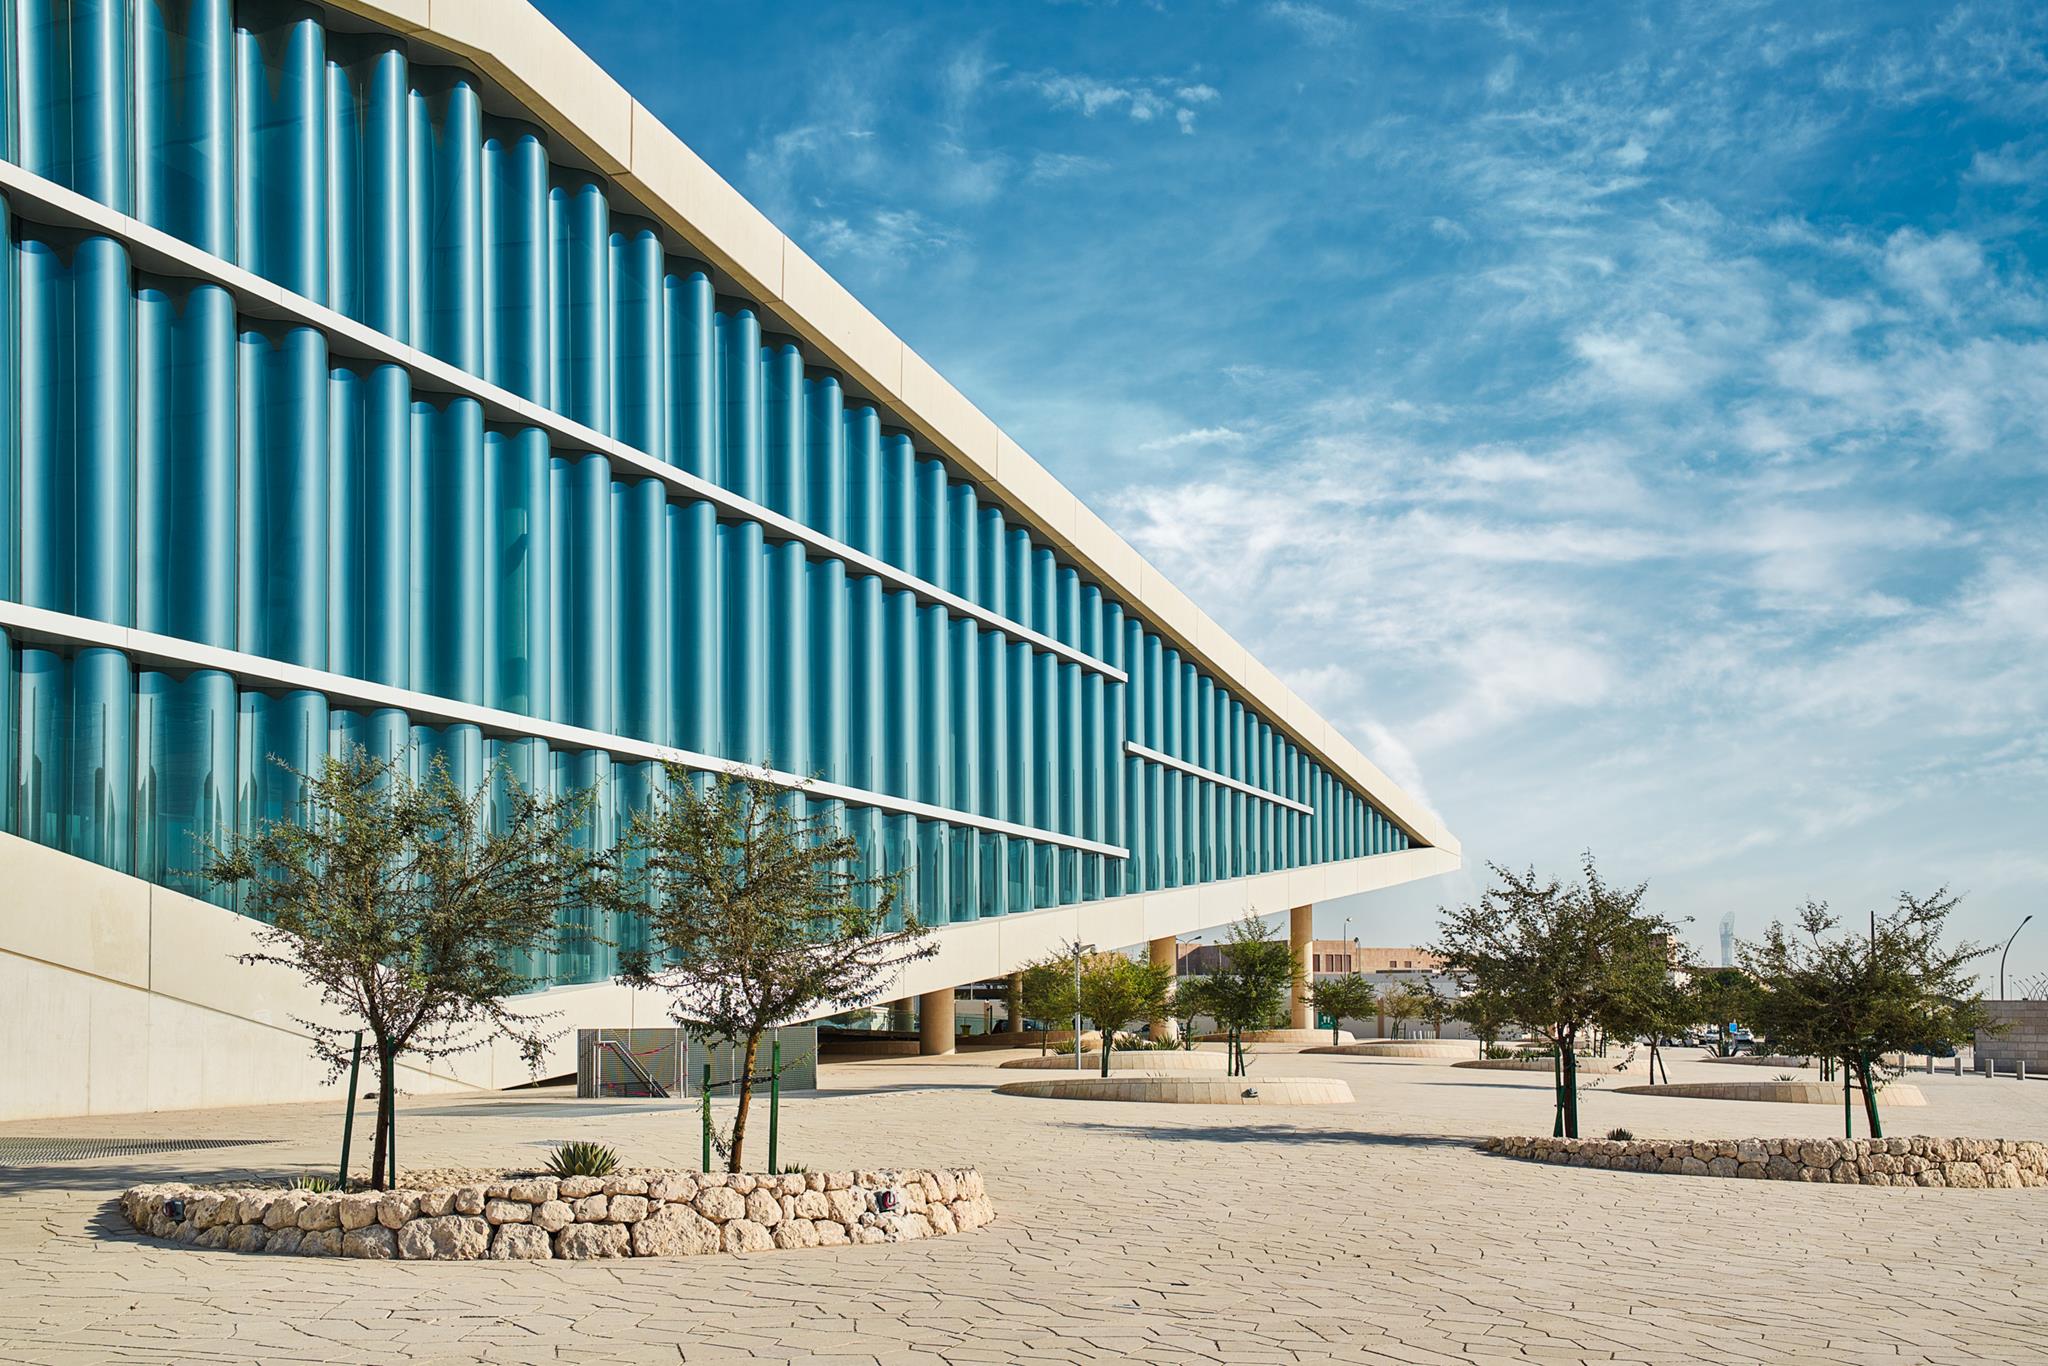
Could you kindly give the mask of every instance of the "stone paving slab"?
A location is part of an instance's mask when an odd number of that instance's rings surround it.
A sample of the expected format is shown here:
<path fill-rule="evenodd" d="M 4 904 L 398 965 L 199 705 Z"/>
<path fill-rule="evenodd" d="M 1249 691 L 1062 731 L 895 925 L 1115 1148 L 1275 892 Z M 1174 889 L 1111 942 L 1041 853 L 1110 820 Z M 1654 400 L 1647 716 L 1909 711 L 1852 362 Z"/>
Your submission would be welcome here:
<path fill-rule="evenodd" d="M 953 1058 L 827 1065 L 823 1090 L 784 1109 L 783 1156 L 810 1166 L 980 1165 L 1003 1217 L 973 1238 L 665 1263 L 394 1264 L 245 1256 L 155 1244 L 124 1229 L 110 1201 L 130 1183 L 323 1171 L 338 1141 L 340 1103 L 0 1125 L 0 1137 L 271 1137 L 276 1144 L 0 1168 L 0 1361 L 713 1362 L 1444 1362 L 1959 1362 L 2048 1360 L 2048 1201 L 2041 1190 L 1909 1191 L 1683 1179 L 1501 1161 L 1474 1150 L 1472 1139 L 1547 1126 L 1548 1078 L 1326 1056 L 1273 1059 L 1266 1069 L 1348 1082 L 1356 1102 L 1305 1110 L 1037 1103 L 993 1095 L 1004 1051 Z M 582 1101 L 539 1093 L 409 1100 L 401 1111 L 400 1158 L 421 1165 L 527 1165 L 554 1140 L 588 1137 L 614 1144 L 631 1163 L 691 1163 L 698 1138 L 687 1104 Z M 1835 1134 L 1823 1108 L 1617 1094 L 1609 1080 L 1584 1094 L 1587 1133 L 1625 1124 L 1640 1137 Z M 2048 1084 L 1916 1075 L 1928 1101 L 1910 1127 L 1935 1134 L 2048 1139 Z M 1725 1070 L 1678 1060 L 1674 1080 L 1726 1078 Z"/>

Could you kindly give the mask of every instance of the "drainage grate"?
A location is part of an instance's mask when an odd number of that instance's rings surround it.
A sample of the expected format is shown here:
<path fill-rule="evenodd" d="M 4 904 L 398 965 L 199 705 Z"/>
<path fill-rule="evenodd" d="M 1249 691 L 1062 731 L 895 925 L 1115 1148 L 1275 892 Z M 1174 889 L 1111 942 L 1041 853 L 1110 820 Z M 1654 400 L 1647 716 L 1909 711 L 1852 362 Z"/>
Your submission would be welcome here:
<path fill-rule="evenodd" d="M 239 1138 L 202 1139 L 112 1139 L 24 1138 L 0 1137 L 0 1167 L 32 1165 L 146 1154 L 178 1152 L 269 1144 L 279 1140 Z"/>

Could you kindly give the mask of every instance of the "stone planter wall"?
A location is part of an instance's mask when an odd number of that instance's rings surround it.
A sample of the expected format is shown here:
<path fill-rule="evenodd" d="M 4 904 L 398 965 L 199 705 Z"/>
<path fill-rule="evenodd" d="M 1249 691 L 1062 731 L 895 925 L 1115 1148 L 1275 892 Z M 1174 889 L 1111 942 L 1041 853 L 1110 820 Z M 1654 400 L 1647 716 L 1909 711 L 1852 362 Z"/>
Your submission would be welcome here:
<path fill-rule="evenodd" d="M 504 1174 L 428 1188 L 345 1194 L 164 1184 L 135 1187 L 121 1197 L 122 1210 L 138 1231 L 193 1246 L 243 1252 L 418 1260 L 661 1257 L 901 1241 L 973 1230 L 995 1218 L 981 1178 L 972 1168 L 796 1174 L 780 1176 L 640 1170 L 599 1178 Z"/>
<path fill-rule="evenodd" d="M 1513 1157 L 1579 1167 L 1687 1175 L 1898 1187 L 2009 1188 L 2048 1186 L 2048 1142 L 1915 1136 L 1880 1139 L 1618 1140 L 1515 1137 L 1488 1139 L 1485 1149 Z"/>

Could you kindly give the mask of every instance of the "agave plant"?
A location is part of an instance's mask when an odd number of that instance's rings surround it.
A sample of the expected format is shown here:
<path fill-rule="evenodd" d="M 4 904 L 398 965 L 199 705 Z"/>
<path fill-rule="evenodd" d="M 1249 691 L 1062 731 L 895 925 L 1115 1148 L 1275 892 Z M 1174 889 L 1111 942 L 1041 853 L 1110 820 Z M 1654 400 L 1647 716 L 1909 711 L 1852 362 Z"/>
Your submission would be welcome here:
<path fill-rule="evenodd" d="M 593 1141 L 571 1141 L 558 1144 L 549 1157 L 546 1170 L 554 1176 L 583 1176 L 598 1177 L 610 1174 L 620 1165 L 618 1155 L 614 1149 Z"/>
<path fill-rule="evenodd" d="M 1618 1141 L 1631 1141 L 1634 1137 L 1633 1132 L 1624 1127 L 1618 1127 L 1609 1131 L 1606 1136 L 1609 1140 Z"/>
<path fill-rule="evenodd" d="M 293 1178 L 288 1189 L 313 1193 L 329 1193 L 336 1189 L 334 1182 L 327 1177 L 315 1175 L 303 1175 Z"/>

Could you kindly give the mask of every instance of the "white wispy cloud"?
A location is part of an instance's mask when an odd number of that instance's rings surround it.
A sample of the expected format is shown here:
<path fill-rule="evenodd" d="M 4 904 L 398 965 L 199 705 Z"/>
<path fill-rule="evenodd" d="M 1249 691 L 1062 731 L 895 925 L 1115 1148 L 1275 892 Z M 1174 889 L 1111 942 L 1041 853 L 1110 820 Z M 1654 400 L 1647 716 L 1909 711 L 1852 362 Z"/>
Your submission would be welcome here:
<path fill-rule="evenodd" d="M 1337 42 L 1353 29 L 1350 21 L 1322 6 L 1305 0 L 1268 0 L 1261 12 L 1271 19 L 1292 28 L 1311 43 L 1325 45 Z"/>

